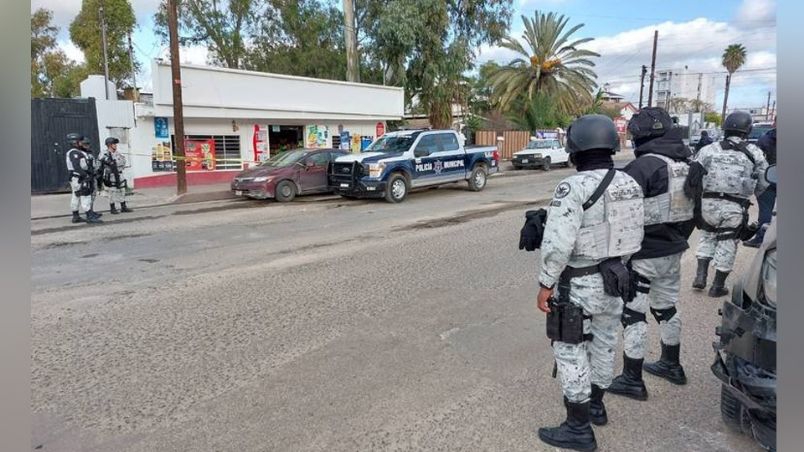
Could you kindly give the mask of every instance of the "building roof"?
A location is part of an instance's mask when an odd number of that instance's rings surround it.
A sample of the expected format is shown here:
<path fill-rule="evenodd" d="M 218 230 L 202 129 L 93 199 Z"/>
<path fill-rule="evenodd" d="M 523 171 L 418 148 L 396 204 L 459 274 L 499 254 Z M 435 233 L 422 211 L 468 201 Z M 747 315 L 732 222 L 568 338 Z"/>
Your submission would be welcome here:
<path fill-rule="evenodd" d="M 378 85 L 301 77 L 198 65 L 183 64 L 181 68 L 184 117 L 207 118 L 229 118 L 323 120 L 399 120 L 404 114 L 404 88 Z M 153 84 L 153 115 L 158 116 L 172 116 L 172 78 L 170 64 L 155 59 L 152 70 Z"/>

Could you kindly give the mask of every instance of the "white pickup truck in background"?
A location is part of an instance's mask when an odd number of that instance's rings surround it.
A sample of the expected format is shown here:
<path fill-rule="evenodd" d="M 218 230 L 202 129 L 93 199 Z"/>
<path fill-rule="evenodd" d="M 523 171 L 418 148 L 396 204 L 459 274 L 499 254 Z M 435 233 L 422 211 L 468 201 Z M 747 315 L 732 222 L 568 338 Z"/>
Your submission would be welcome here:
<path fill-rule="evenodd" d="M 540 168 L 548 172 L 553 164 L 564 164 L 569 167 L 571 163 L 569 160 L 569 155 L 560 143 L 558 139 L 531 139 L 524 149 L 513 154 L 512 161 L 513 168 L 517 170 L 525 168 Z"/>

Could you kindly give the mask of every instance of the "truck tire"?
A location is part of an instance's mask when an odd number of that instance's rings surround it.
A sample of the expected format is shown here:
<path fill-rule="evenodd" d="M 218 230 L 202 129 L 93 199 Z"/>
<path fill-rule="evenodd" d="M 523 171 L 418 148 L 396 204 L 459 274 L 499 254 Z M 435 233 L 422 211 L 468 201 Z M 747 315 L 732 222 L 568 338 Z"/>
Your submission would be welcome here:
<path fill-rule="evenodd" d="M 726 385 L 722 383 L 721 388 L 721 413 L 724 423 L 732 430 L 736 432 L 743 433 L 743 422 L 744 412 L 743 404 L 736 398 L 732 395 Z"/>
<path fill-rule="evenodd" d="M 275 190 L 275 199 L 280 202 L 290 202 L 295 198 L 296 194 L 296 186 L 291 181 L 285 180 L 278 183 Z"/>
<path fill-rule="evenodd" d="M 542 169 L 545 171 L 549 171 L 551 168 L 551 158 L 549 157 L 545 157 L 542 163 Z"/>
<path fill-rule="evenodd" d="M 407 179 L 400 173 L 394 173 L 389 178 L 385 195 L 386 201 L 392 203 L 401 203 L 406 197 L 409 190 L 409 185 Z"/>
<path fill-rule="evenodd" d="M 485 187 L 487 180 L 487 172 L 485 167 L 482 163 L 477 165 L 475 165 L 470 175 L 468 182 L 468 186 L 471 191 L 481 191 Z"/>

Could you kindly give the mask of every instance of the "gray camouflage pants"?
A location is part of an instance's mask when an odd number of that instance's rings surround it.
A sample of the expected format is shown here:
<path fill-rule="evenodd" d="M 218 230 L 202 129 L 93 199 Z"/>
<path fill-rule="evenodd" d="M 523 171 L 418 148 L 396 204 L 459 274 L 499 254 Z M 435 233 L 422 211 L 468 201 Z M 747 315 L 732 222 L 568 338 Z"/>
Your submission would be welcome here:
<path fill-rule="evenodd" d="M 81 185 L 78 181 L 78 177 L 73 177 L 70 179 L 71 193 L 71 200 L 70 204 L 71 208 L 71 211 L 79 211 L 79 206 L 85 212 L 86 212 L 92 209 L 92 196 L 78 196 L 75 192 L 81 188 Z"/>
<path fill-rule="evenodd" d="M 696 256 L 700 258 L 713 259 L 714 269 L 724 272 L 730 272 L 733 268 L 736 257 L 739 239 L 716 240 L 718 233 L 701 231 Z M 723 228 L 730 228 L 739 226 L 742 221 L 742 207 L 732 201 L 717 199 L 703 199 L 701 213 L 704 220 L 711 226 Z"/>
<path fill-rule="evenodd" d="M 592 319 L 584 321 L 584 333 L 593 335 L 592 341 L 573 344 L 556 341 L 553 345 L 554 355 L 564 396 L 571 402 L 582 403 L 590 399 L 591 393 L 591 384 L 595 384 L 605 389 L 610 385 L 614 374 L 614 363 L 617 344 L 617 333 L 619 329 L 622 310 L 622 299 L 605 294 L 600 273 L 571 279 L 570 302 L 582 307 L 585 315 L 591 315 Z"/>
<path fill-rule="evenodd" d="M 680 272 L 682 252 L 673 255 L 649 259 L 631 260 L 632 267 L 635 272 L 649 280 L 648 293 L 637 292 L 634 300 L 626 305 L 630 309 L 647 316 L 649 308 L 660 311 L 674 307 L 678 310 L 678 300 L 681 282 Z M 625 355 L 633 359 L 644 359 L 647 345 L 647 323 L 640 321 L 625 327 L 623 334 Z M 669 320 L 660 322 L 660 329 L 661 341 L 668 345 L 676 345 L 680 344 L 681 326 L 680 313 L 676 312 Z"/>

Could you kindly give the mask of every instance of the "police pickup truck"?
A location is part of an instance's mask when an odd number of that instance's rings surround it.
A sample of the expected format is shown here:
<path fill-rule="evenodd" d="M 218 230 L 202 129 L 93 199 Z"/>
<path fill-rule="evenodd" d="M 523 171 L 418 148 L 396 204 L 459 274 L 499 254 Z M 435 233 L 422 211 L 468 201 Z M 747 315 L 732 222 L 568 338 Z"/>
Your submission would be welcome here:
<path fill-rule="evenodd" d="M 392 203 L 398 203 L 404 200 L 411 189 L 435 186 L 467 180 L 470 191 L 480 191 L 485 187 L 488 175 L 497 172 L 499 167 L 499 154 L 495 146 L 465 148 L 458 134 L 451 130 L 406 130 L 388 133 L 377 139 L 361 153 L 338 157 L 329 167 L 328 181 L 331 191 L 346 197 L 370 197 L 383 198 Z"/>

